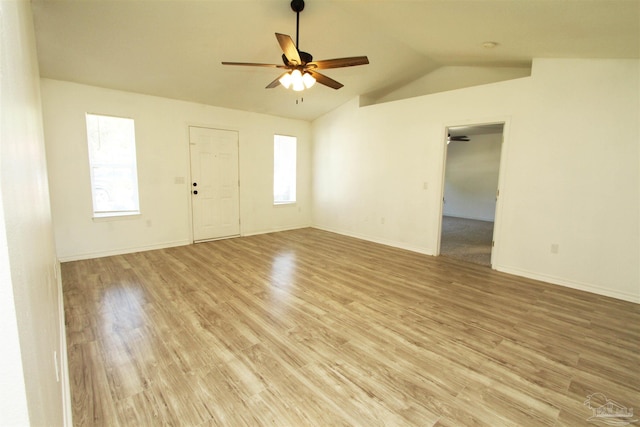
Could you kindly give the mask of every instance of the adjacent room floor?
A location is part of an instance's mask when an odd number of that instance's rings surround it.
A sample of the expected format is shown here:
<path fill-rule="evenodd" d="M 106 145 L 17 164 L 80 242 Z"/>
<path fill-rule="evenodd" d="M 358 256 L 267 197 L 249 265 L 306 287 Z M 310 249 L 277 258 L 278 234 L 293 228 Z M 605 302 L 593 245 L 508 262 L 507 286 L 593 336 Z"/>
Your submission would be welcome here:
<path fill-rule="evenodd" d="M 625 408 L 640 408 L 640 314 L 639 305 L 496 272 L 488 268 L 443 257 L 433 257 L 312 229 L 303 229 L 62 264 L 74 425 L 143 426 L 168 425 L 197 426 L 563 426 L 590 425 L 589 420 L 608 399 Z"/>
<path fill-rule="evenodd" d="M 440 255 L 485 266 L 491 266 L 491 256 L 493 232 L 494 223 L 492 222 L 446 216 L 443 216 Z"/>

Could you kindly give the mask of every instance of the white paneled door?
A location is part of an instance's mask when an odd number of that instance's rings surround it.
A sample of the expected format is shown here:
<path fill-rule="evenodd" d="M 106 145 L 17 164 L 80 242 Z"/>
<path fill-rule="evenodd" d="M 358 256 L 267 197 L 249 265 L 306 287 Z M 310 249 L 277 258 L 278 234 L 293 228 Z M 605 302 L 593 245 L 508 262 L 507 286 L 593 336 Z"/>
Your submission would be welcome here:
<path fill-rule="evenodd" d="M 239 202 L 238 141 L 238 132 L 234 131 L 213 129 L 200 127 L 190 127 L 191 185 L 191 193 L 193 222 L 193 233 L 195 242 L 240 235 Z"/>

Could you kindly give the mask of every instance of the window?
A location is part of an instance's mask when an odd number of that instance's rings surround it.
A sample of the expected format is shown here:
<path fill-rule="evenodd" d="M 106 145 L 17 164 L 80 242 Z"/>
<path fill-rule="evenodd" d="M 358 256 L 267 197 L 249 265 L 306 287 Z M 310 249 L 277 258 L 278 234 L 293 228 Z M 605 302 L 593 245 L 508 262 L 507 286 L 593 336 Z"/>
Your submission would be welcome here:
<path fill-rule="evenodd" d="M 297 138 L 289 136 L 275 135 L 274 140 L 274 204 L 287 204 L 296 202 L 296 152 Z"/>
<path fill-rule="evenodd" d="M 93 215 L 95 218 L 140 214 L 139 207 L 135 141 L 134 120 L 132 119 L 90 114 L 86 114 L 89 158 L 93 207 Z"/>

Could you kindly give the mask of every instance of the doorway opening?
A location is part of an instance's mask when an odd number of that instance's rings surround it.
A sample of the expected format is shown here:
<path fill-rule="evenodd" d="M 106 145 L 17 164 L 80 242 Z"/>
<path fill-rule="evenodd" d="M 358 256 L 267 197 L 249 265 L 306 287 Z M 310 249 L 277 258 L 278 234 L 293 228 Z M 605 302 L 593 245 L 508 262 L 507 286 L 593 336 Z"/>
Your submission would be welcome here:
<path fill-rule="evenodd" d="M 474 125 L 447 127 L 447 132 L 440 242 L 440 255 L 464 261 L 491 267 L 495 237 L 496 211 L 499 193 L 499 175 L 503 141 L 504 123 Z"/>

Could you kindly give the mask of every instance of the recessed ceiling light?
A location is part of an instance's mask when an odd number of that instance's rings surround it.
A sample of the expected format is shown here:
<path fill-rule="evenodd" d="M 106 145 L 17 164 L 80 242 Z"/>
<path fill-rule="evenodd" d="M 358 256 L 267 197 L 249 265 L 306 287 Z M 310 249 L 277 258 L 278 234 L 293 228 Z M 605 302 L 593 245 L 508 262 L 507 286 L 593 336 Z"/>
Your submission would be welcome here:
<path fill-rule="evenodd" d="M 485 48 L 490 49 L 494 48 L 499 45 L 498 44 L 497 42 L 489 41 L 485 41 L 487 42 L 483 42 L 482 45 Z"/>

